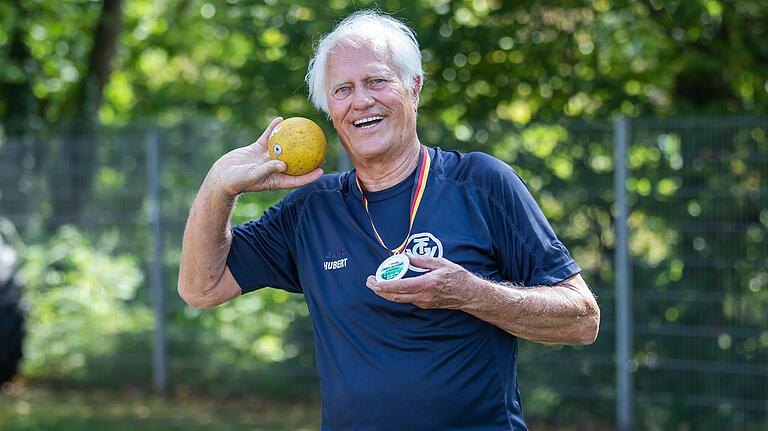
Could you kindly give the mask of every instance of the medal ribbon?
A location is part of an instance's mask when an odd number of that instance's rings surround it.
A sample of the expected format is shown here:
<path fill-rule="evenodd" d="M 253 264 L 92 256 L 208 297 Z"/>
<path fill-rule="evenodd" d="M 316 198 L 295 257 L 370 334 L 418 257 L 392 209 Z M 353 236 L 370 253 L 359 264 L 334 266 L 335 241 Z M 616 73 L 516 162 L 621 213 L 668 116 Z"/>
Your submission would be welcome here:
<path fill-rule="evenodd" d="M 374 232 L 379 243 L 391 253 L 396 254 L 402 252 L 406 245 L 411 232 L 412 228 L 426 185 L 431 161 L 426 147 L 423 147 L 423 154 L 420 161 L 418 174 L 416 176 L 411 199 L 409 222 L 409 231 L 402 243 L 396 249 L 389 249 L 386 245 L 378 232 L 370 215 L 368 207 L 368 201 L 365 195 L 364 190 L 356 172 L 355 179 L 358 187 L 362 195 L 365 209 Z"/>

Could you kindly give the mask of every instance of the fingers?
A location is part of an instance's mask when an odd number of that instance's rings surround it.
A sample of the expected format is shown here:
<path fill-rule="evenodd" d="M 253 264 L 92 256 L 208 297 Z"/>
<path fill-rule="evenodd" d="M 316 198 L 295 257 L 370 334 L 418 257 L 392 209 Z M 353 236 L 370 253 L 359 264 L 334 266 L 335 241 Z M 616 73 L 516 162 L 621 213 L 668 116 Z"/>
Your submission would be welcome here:
<path fill-rule="evenodd" d="M 272 120 L 266 129 L 258 139 L 252 145 L 258 147 L 263 150 L 266 150 L 268 140 L 274 129 L 279 123 L 283 121 L 282 117 L 278 116 Z"/>
<path fill-rule="evenodd" d="M 424 269 L 433 270 L 438 269 L 446 265 L 447 261 L 441 258 L 436 258 L 428 256 L 424 256 L 416 255 L 411 253 L 407 253 L 410 261 L 410 264 L 416 267 Z"/>
<path fill-rule="evenodd" d="M 271 160 L 259 165 L 254 165 L 251 169 L 251 177 L 248 182 L 252 185 L 246 187 L 245 191 L 252 191 L 275 190 L 279 188 L 278 175 L 280 175 L 287 167 L 284 162 L 277 160 Z"/>
<path fill-rule="evenodd" d="M 408 303 L 413 304 L 422 308 L 426 308 L 421 305 L 421 295 L 417 294 L 378 294 L 383 298 L 389 301 L 399 303 Z"/>
<path fill-rule="evenodd" d="M 257 166 L 254 170 L 254 173 L 257 178 L 264 178 L 268 177 L 272 175 L 281 173 L 287 169 L 287 165 L 283 161 L 277 160 L 271 160 Z"/>
<path fill-rule="evenodd" d="M 307 174 L 300 176 L 293 176 L 282 174 L 277 175 L 277 180 L 280 188 L 295 188 L 312 182 L 316 180 L 322 176 L 323 172 L 322 168 L 318 168 L 313 171 Z"/>
<path fill-rule="evenodd" d="M 376 282 L 376 278 L 370 275 L 366 281 L 366 286 L 370 289 L 377 295 L 389 301 L 401 303 L 418 303 L 421 297 L 421 290 L 414 291 L 414 286 L 409 286 L 405 284 L 396 283 L 403 280 Z"/>
<path fill-rule="evenodd" d="M 318 179 L 323 174 L 323 170 L 319 168 L 307 174 L 300 176 L 291 176 L 283 173 L 287 167 L 284 162 L 277 160 L 271 160 L 260 165 L 253 165 L 249 174 L 248 185 L 244 188 L 243 192 L 257 192 L 267 190 L 271 191 L 281 189 L 296 188 L 314 181 Z"/>
<path fill-rule="evenodd" d="M 375 277 L 369 276 L 365 283 L 367 287 L 380 295 L 398 294 L 403 295 L 415 295 L 421 293 L 427 286 L 430 281 L 426 275 L 409 278 L 389 281 L 376 281 Z"/>

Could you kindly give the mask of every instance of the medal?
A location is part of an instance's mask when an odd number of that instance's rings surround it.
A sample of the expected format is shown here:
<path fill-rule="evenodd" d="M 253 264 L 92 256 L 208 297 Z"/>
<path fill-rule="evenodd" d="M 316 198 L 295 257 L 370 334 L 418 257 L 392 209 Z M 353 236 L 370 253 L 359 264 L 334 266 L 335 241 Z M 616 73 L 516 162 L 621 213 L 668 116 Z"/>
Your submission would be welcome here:
<path fill-rule="evenodd" d="M 408 271 L 410 264 L 409 258 L 405 255 L 401 253 L 407 244 L 420 203 L 424 193 L 429 173 L 429 169 L 431 161 L 426 147 L 422 147 L 423 151 L 418 168 L 418 173 L 415 179 L 415 184 L 413 188 L 411 199 L 411 205 L 409 219 L 409 229 L 402 243 L 397 247 L 393 249 L 387 247 L 377 230 L 370 215 L 368 208 L 368 201 L 365 195 L 364 190 L 356 174 L 355 179 L 363 199 L 365 209 L 372 227 L 374 233 L 379 243 L 392 254 L 379 265 L 375 275 L 377 281 L 385 281 L 401 279 Z"/>
<path fill-rule="evenodd" d="M 394 254 L 383 261 L 378 268 L 375 275 L 377 281 L 387 281 L 401 279 L 408 270 L 410 263 L 409 258 L 404 254 Z"/>
<path fill-rule="evenodd" d="M 402 252 L 407 244 L 408 239 L 412 230 L 413 225 L 427 182 L 431 162 L 428 151 L 426 147 L 423 147 L 423 153 L 418 167 L 419 171 L 415 179 L 414 187 L 412 192 L 409 221 L 409 229 L 402 243 L 397 247 L 393 249 L 387 247 L 374 225 L 373 221 L 368 210 L 368 201 L 365 195 L 363 187 L 356 173 L 355 178 L 358 187 L 363 198 L 364 206 L 375 235 L 379 243 L 392 254 L 395 255 Z"/>

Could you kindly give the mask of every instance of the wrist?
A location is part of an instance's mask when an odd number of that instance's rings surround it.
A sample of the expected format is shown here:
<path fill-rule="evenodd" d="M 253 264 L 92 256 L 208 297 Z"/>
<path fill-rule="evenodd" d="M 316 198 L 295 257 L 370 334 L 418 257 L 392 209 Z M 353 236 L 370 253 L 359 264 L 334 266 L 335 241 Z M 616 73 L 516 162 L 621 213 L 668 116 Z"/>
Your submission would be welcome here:
<path fill-rule="evenodd" d="M 224 187 L 219 187 L 215 190 L 218 190 L 217 197 L 226 203 L 230 204 L 234 204 L 241 192 L 230 188 Z"/>
<path fill-rule="evenodd" d="M 229 190 L 225 187 L 219 184 L 215 176 L 209 175 L 204 181 L 195 200 L 201 202 L 208 211 L 229 213 L 235 206 L 239 193 Z"/>
<path fill-rule="evenodd" d="M 234 203 L 241 191 L 236 189 L 233 184 L 228 184 L 224 181 L 222 181 L 222 174 L 217 162 L 211 168 L 203 182 L 201 190 L 206 190 L 211 198 L 228 203 Z"/>

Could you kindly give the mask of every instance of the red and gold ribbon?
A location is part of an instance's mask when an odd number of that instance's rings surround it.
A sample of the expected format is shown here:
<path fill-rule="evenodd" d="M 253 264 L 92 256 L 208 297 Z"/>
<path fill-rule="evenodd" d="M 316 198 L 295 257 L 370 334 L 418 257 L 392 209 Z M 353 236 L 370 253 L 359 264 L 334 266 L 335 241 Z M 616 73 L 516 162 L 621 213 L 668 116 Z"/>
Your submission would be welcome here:
<path fill-rule="evenodd" d="M 412 229 L 416 215 L 426 187 L 431 161 L 426 147 L 423 147 L 423 153 L 419 163 L 418 172 L 412 193 L 409 221 L 409 228 L 408 233 L 403 241 L 397 248 L 393 249 L 388 248 L 378 232 L 370 215 L 368 207 L 368 201 L 365 195 L 364 190 L 356 173 L 355 177 L 357 185 L 362 195 L 365 209 L 372 227 L 377 239 L 381 245 L 393 254 L 397 254 L 402 252 L 406 245 Z"/>

